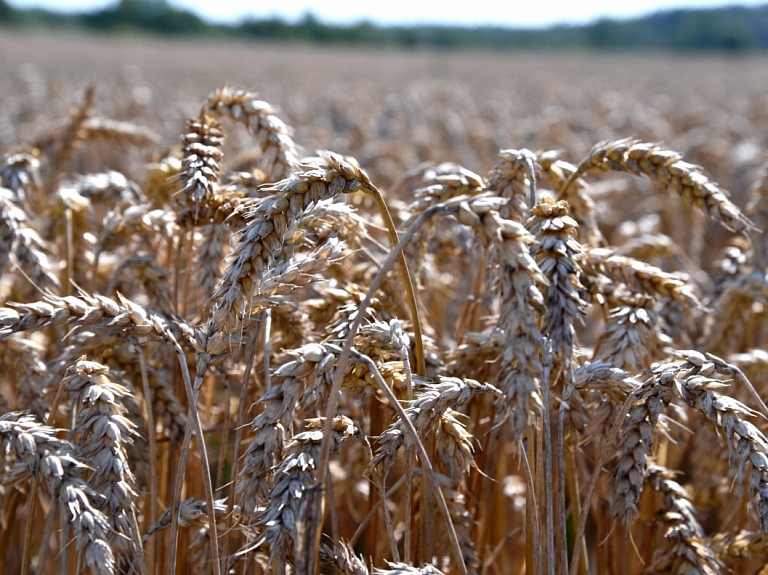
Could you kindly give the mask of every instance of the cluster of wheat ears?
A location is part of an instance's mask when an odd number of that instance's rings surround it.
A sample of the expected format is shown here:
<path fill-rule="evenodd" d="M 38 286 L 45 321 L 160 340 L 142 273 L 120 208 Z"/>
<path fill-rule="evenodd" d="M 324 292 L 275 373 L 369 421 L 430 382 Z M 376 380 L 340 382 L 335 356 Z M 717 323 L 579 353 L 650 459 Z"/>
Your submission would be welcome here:
<path fill-rule="evenodd" d="M 486 177 L 453 163 L 419 165 L 383 189 L 352 159 L 326 150 L 305 158 L 275 110 L 250 91 L 215 90 L 187 125 L 180 144 L 145 165 L 141 182 L 116 171 L 73 174 L 72 158 L 98 139 L 118 149 L 156 145 L 150 133 L 136 124 L 96 117 L 90 88 L 77 109 L 42 137 L 8 150 L 0 165 L 0 439 L 0 573 L 262 573 L 427 574 L 754 573 L 766 557 L 768 522 L 768 441 L 764 434 L 767 353 L 759 349 L 767 315 L 768 183 L 759 180 L 744 211 L 700 168 L 662 145 L 631 139 L 598 142 L 577 165 L 567 162 L 568 152 L 503 149 Z M 732 239 L 706 266 L 695 265 L 669 237 L 649 232 L 615 247 L 605 238 L 592 185 L 606 172 L 635 175 L 683 202 L 669 203 L 704 243 L 705 217 L 721 225 Z M 246 157 L 225 171 L 225 137 L 245 130 L 253 136 Z"/>

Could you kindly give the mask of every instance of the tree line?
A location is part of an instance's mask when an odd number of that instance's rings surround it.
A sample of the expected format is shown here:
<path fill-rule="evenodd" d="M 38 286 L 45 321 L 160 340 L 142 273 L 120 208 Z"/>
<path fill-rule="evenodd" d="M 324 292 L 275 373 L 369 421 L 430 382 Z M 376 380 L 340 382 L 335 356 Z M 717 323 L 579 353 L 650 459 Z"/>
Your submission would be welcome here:
<path fill-rule="evenodd" d="M 16 10 L 4 0 L 0 0 L 0 26 L 17 28 L 32 27 L 83 29 L 108 33 L 144 33 L 181 36 L 236 37 L 266 41 L 302 42 L 419 48 L 423 47 L 485 49 L 499 50 L 512 49 L 675 50 L 698 50 L 743 51 L 768 49 L 768 4 L 755 7 L 733 6 L 708 9 L 679 9 L 662 11 L 646 16 L 627 20 L 603 19 L 584 25 L 557 25 L 542 29 L 529 29 L 491 26 L 475 27 L 426 25 L 408 26 L 383 26 L 364 21 L 348 25 L 325 23 L 310 13 L 294 23 L 277 18 L 249 18 L 232 25 L 210 23 L 191 12 L 173 7 L 165 0 L 121 0 L 112 6 L 97 11 L 65 14 L 41 9 Z"/>

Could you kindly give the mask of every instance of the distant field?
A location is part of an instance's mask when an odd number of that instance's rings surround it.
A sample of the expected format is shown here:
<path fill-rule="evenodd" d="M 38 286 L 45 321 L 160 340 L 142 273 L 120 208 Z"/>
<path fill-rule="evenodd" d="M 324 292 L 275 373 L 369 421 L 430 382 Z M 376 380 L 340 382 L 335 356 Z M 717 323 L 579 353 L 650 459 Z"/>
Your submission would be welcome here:
<path fill-rule="evenodd" d="M 658 54 L 642 55 L 602 55 L 543 53 L 477 53 L 385 51 L 179 40 L 97 37 L 41 33 L 0 34 L 0 98 L 18 97 L 23 90 L 24 64 L 32 64 L 46 82 L 54 113 L 71 104 L 88 81 L 98 89 L 97 104 L 104 113 L 130 95 L 124 90 L 145 85 L 152 93 L 151 114 L 143 121 L 164 122 L 163 135 L 175 138 L 176 128 L 214 88 L 225 85 L 252 90 L 282 109 L 287 122 L 298 130 L 297 142 L 308 146 L 333 144 L 331 114 L 352 116 L 364 109 L 371 124 L 399 102 L 410 102 L 424 121 L 439 108 L 451 113 L 455 122 L 466 124 L 474 134 L 492 139 L 481 164 L 470 162 L 471 169 L 488 169 L 499 147 L 564 147 L 583 153 L 595 140 L 615 135 L 660 139 L 676 149 L 687 149 L 700 142 L 691 141 L 701 129 L 726 127 L 734 120 L 732 130 L 747 131 L 741 135 L 763 142 L 768 136 L 752 121 L 768 114 L 768 60 L 760 55 L 741 58 Z"/>
<path fill-rule="evenodd" d="M 652 54 L 414 52 L 5 32 L 0 35 L 0 444 L 0 573 L 197 574 L 491 575 L 768 574 L 768 418 L 768 278 L 768 65 L 768 58 Z"/>

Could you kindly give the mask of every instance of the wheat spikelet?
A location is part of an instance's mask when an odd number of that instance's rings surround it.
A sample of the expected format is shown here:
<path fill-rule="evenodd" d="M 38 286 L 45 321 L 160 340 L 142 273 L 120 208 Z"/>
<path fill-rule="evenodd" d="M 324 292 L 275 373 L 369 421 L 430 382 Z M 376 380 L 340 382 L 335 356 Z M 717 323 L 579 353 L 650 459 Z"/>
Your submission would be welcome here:
<path fill-rule="evenodd" d="M 533 236 L 519 223 L 501 217 L 499 210 L 504 209 L 507 200 L 486 193 L 469 197 L 461 196 L 453 198 L 441 205 L 443 213 L 453 215 L 461 223 L 472 227 L 484 243 L 493 247 L 495 256 L 500 262 L 499 273 L 501 289 L 502 310 L 498 326 L 500 334 L 498 344 L 502 350 L 502 366 L 497 383 L 503 394 L 503 403 L 499 397 L 499 408 L 494 426 L 500 432 L 508 421 L 516 438 L 521 435 L 531 415 L 535 414 L 541 403 L 537 391 L 543 370 L 538 354 L 544 343 L 536 319 L 536 312 L 543 309 L 543 299 L 536 284 L 544 285 L 548 282 L 529 253 L 529 245 L 534 242 Z"/>
<path fill-rule="evenodd" d="M 754 411 L 730 397 L 718 395 L 711 390 L 724 386 L 719 382 L 700 376 L 693 376 L 684 381 L 685 386 L 677 389 L 686 403 L 704 415 L 715 427 L 718 432 L 724 435 L 732 466 L 737 468 L 740 473 L 744 473 L 749 463 L 749 494 L 752 499 L 757 499 L 757 514 L 759 525 L 764 532 L 768 532 L 768 440 L 754 425 L 744 420 L 742 415 L 756 415 Z"/>
<path fill-rule="evenodd" d="M 42 187 L 41 168 L 41 162 L 39 158 L 39 150 L 32 149 L 30 150 L 21 150 L 4 156 L 0 171 L 0 186 L 12 191 L 15 199 L 21 201 L 32 201 L 40 195 Z"/>
<path fill-rule="evenodd" d="M 427 434 L 441 424 L 441 418 L 451 410 L 461 406 L 478 393 L 500 394 L 499 390 L 491 385 L 468 379 L 441 377 L 438 383 L 427 386 L 416 386 L 416 398 L 404 412 L 419 434 Z M 398 420 L 376 440 L 380 448 L 366 467 L 366 475 L 382 478 L 388 474 L 394 465 L 397 454 L 405 439 L 405 433 L 402 422 Z M 458 464 L 460 468 L 467 465 L 466 461 Z M 458 450 L 462 454 L 460 461 L 464 458 L 463 450 Z"/>
<path fill-rule="evenodd" d="M 175 215 L 171 212 L 163 209 L 152 209 L 150 203 L 144 203 L 137 205 L 132 205 L 111 210 L 105 215 L 101 227 L 96 255 L 105 252 L 114 251 L 120 246 L 133 243 L 134 245 L 149 244 L 148 239 L 160 237 L 169 240 L 178 236 L 178 228 Z"/>
<path fill-rule="evenodd" d="M 42 301 L 27 304 L 11 303 L 10 307 L 0 308 L 0 340 L 20 331 L 33 331 L 49 325 L 57 325 L 98 326 L 107 328 L 129 330 L 133 335 L 140 336 L 154 335 L 173 341 L 191 341 L 193 333 L 190 327 L 177 318 L 170 321 L 157 313 L 122 296 L 118 297 L 119 303 L 100 295 L 91 295 L 81 292 L 80 296 L 59 297 L 52 294 L 46 294 Z"/>
<path fill-rule="evenodd" d="M 466 195 L 471 196 L 486 192 L 486 186 L 482 177 L 459 165 L 451 163 L 445 163 L 426 169 L 422 175 L 422 180 L 425 186 L 417 189 L 413 192 L 415 199 L 409 207 L 409 212 L 413 214 L 423 211 L 432 205 L 444 202 L 452 198 Z"/>
<path fill-rule="evenodd" d="M 317 380 L 332 377 L 330 372 L 342 350 L 335 345 L 312 343 L 293 351 L 286 352 L 285 357 L 291 360 L 281 364 L 271 375 L 272 387 L 260 400 L 264 407 L 263 411 L 254 419 L 251 426 L 255 435 L 245 452 L 241 478 L 238 484 L 238 491 L 241 495 L 241 504 L 245 514 L 253 513 L 260 501 L 270 489 L 271 483 L 266 475 L 281 457 L 285 440 L 285 429 L 291 425 L 294 411 L 306 385 Z"/>
<path fill-rule="evenodd" d="M 755 532 L 741 531 L 731 536 L 723 533 L 719 533 L 713 536 L 711 542 L 711 546 L 723 560 L 742 558 L 749 558 L 763 556 L 766 554 L 768 542 L 763 532 Z"/>
<path fill-rule="evenodd" d="M 629 370 L 635 373 L 650 367 L 652 360 L 662 358 L 663 339 L 659 330 L 659 315 L 654 311 L 655 301 L 652 297 L 643 295 L 623 296 L 619 294 L 612 299 L 615 306 L 610 312 L 606 325 L 595 346 L 593 360 L 612 364 L 617 368 Z"/>
<path fill-rule="evenodd" d="M 639 383 L 629 377 L 629 373 L 611 364 L 597 361 L 582 364 L 575 369 L 573 375 L 573 388 L 586 396 L 584 407 L 588 414 L 587 421 L 582 432 L 582 443 L 586 444 L 591 441 L 607 442 L 606 438 L 612 441 L 610 427 L 613 423 L 620 408 L 631 394 L 639 387 Z"/>
<path fill-rule="evenodd" d="M 752 347 L 751 342 L 744 340 L 748 332 L 746 328 L 753 316 L 752 309 L 755 302 L 763 301 L 768 295 L 768 285 L 764 276 L 759 273 L 750 273 L 738 277 L 724 284 L 722 292 L 713 305 L 713 310 L 706 320 L 706 328 L 701 341 L 701 347 L 708 351 L 722 355 L 740 351 L 745 347 Z"/>
<path fill-rule="evenodd" d="M 187 425 L 187 414 L 182 405 L 168 383 L 170 375 L 154 368 L 149 365 L 148 372 L 148 381 L 152 396 L 154 414 L 158 421 L 162 421 L 165 435 L 173 440 L 181 440 Z"/>
<path fill-rule="evenodd" d="M 146 183 L 144 187 L 144 191 L 146 195 L 152 202 L 152 207 L 159 208 L 170 201 L 171 197 L 180 190 L 183 184 L 179 176 L 183 168 L 182 161 L 178 158 L 174 156 L 165 156 L 160 160 L 147 166 L 147 172 Z"/>
<path fill-rule="evenodd" d="M 424 565 L 418 568 L 398 562 L 387 562 L 389 569 L 374 568 L 371 575 L 444 575 L 443 572 L 432 565 Z"/>
<path fill-rule="evenodd" d="M 49 256 L 52 251 L 50 244 L 44 241 L 30 225 L 29 220 L 26 214 L 17 203 L 14 194 L 8 189 L 0 187 L 0 274 L 5 271 L 9 260 L 16 264 L 26 273 L 34 284 L 42 288 L 57 288 L 61 285 L 55 273 L 56 267 Z"/>
<path fill-rule="evenodd" d="M 191 497 L 181 502 L 179 514 L 179 525 L 183 527 L 200 526 L 207 525 L 209 516 L 207 503 L 203 500 L 196 500 Z M 165 511 L 157 521 L 153 523 L 141 539 L 144 544 L 156 533 L 169 528 L 171 524 L 171 509 Z M 215 500 L 214 515 L 216 521 L 222 521 L 225 517 L 228 511 L 225 499 Z"/>
<path fill-rule="evenodd" d="M 352 548 L 346 541 L 342 540 L 332 548 L 323 543 L 319 551 L 321 558 L 335 567 L 337 571 L 345 575 L 369 575 L 369 571 L 362 558 L 357 556 Z"/>
<path fill-rule="evenodd" d="M 130 256 L 120 261 L 113 272 L 111 281 L 107 289 L 107 293 L 125 293 L 134 298 L 139 292 L 148 299 L 159 313 L 167 317 L 172 317 L 176 314 L 172 290 L 171 271 L 157 263 L 157 257 L 155 253 L 139 253 Z M 128 277 L 120 281 L 123 276 Z"/>
<path fill-rule="evenodd" d="M 546 307 L 543 317 L 542 331 L 551 339 L 553 351 L 562 357 L 564 362 L 569 362 L 573 352 L 575 332 L 574 321 L 582 318 L 586 304 L 581 298 L 578 292 L 584 289 L 580 281 L 582 250 L 575 238 L 577 223 L 568 215 L 570 210 L 566 201 L 555 202 L 549 198 L 545 198 L 532 209 L 533 216 L 528 223 L 529 229 L 539 241 L 533 246 L 532 254 L 542 272 L 550 280 L 544 294 Z"/>
<path fill-rule="evenodd" d="M 678 354 L 686 360 L 683 364 L 664 364 L 653 369 L 653 376 L 637 391 L 637 397 L 643 401 L 631 409 L 624 423 L 614 494 L 613 513 L 617 520 L 629 521 L 636 513 L 649 450 L 653 443 L 654 427 L 661 412 L 662 404 L 667 403 L 674 397 L 679 397 L 685 404 L 702 414 L 725 440 L 731 465 L 743 474 L 749 469 L 748 481 L 750 498 L 757 500 L 757 517 L 762 530 L 768 530 L 768 441 L 756 427 L 743 418 L 758 413 L 736 400 L 713 391 L 727 385 L 708 376 L 716 373 L 731 374 L 733 368 L 714 357 L 707 357 L 695 351 L 682 351 Z"/>
<path fill-rule="evenodd" d="M 82 196 L 93 203 L 100 202 L 110 206 L 120 208 L 145 202 L 146 198 L 138 184 L 119 172 L 111 170 L 105 172 L 89 173 L 64 180 L 59 187 L 57 193 L 63 197 L 72 196 L 76 194 Z"/>
<path fill-rule="evenodd" d="M 649 453 L 654 444 L 655 428 L 664 404 L 668 398 L 669 390 L 661 384 L 658 377 L 652 377 L 634 392 L 635 403 L 631 408 L 622 424 L 620 439 L 618 449 L 618 459 L 614 479 L 612 513 L 614 520 L 628 524 L 638 513 L 638 505 L 642 491 Z"/>
<path fill-rule="evenodd" d="M 42 420 L 47 414 L 49 407 L 46 393 L 47 389 L 42 383 L 50 380 L 50 375 L 52 371 L 44 360 L 47 347 L 38 341 L 16 335 L 0 341 L 0 358 L 2 358 L 2 365 L 14 366 L 13 375 L 7 379 L 13 380 L 11 390 L 15 399 L 16 410 L 26 410 Z"/>

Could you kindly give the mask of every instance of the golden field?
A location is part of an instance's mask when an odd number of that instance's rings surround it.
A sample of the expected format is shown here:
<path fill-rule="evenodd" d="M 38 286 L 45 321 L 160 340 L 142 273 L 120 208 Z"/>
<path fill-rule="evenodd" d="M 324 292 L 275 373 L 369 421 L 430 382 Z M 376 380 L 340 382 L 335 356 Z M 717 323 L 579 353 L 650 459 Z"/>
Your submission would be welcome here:
<path fill-rule="evenodd" d="M 762 573 L 767 554 L 768 472 L 766 345 L 768 182 L 768 62 L 763 56 L 399 51 L 2 31 L 0 38 L 0 398 L 0 573 L 481 573 L 485 574 Z"/>

